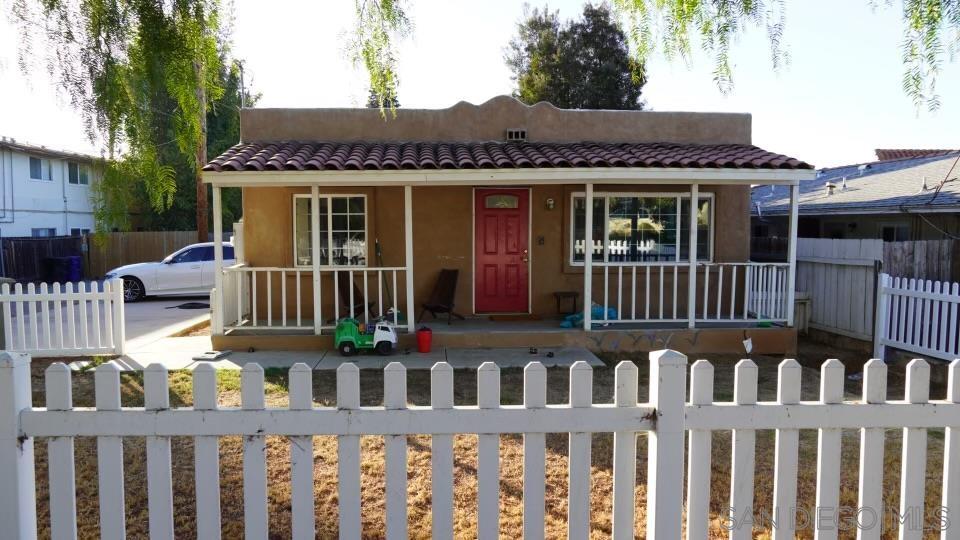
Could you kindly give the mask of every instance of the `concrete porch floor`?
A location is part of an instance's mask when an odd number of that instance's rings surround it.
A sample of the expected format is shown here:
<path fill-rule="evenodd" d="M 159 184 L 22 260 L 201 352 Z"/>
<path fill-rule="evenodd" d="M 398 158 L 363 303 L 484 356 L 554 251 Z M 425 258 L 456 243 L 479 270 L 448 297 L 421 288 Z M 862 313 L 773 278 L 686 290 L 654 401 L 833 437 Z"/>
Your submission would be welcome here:
<path fill-rule="evenodd" d="M 581 328 L 561 328 L 559 319 L 493 321 L 486 317 L 473 317 L 463 321 L 456 320 L 450 325 L 445 320 L 420 322 L 417 326 L 427 325 L 433 332 L 434 348 L 548 348 L 581 347 L 593 352 L 626 353 L 642 353 L 670 347 L 686 354 L 715 353 L 746 353 L 745 341 L 749 342 L 755 354 L 792 354 L 796 349 L 796 328 L 764 327 L 749 323 L 702 322 L 693 329 L 687 328 L 686 322 L 596 324 L 589 333 Z M 224 335 L 212 335 L 213 347 L 217 350 L 245 351 L 252 347 L 256 350 L 316 351 L 333 349 L 333 335 L 329 330 L 318 336 L 309 329 L 296 331 L 262 328 L 236 330 Z M 399 335 L 399 349 L 414 349 L 416 344 L 414 335 L 402 331 Z"/>

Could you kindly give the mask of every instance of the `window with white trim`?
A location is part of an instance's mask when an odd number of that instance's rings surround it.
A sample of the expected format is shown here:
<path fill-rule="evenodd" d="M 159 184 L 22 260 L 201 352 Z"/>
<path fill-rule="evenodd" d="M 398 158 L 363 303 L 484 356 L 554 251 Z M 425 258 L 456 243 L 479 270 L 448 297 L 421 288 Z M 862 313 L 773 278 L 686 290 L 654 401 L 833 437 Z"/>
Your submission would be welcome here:
<path fill-rule="evenodd" d="M 68 162 L 68 181 L 70 184 L 81 185 L 89 185 L 89 167 L 86 165 L 80 164 L 76 162 Z"/>
<path fill-rule="evenodd" d="M 671 193 L 663 194 L 643 193 L 594 193 L 592 233 L 593 245 L 591 250 L 593 262 L 653 263 L 686 261 L 689 257 L 689 225 L 690 195 Z M 699 194 L 697 216 L 697 260 L 706 261 L 712 260 L 713 246 L 713 194 Z M 571 214 L 571 235 L 570 264 L 582 265 L 584 261 L 586 231 L 585 227 L 586 217 L 585 194 L 577 193 L 572 195 Z"/>
<path fill-rule="evenodd" d="M 52 181 L 52 165 L 50 160 L 45 158 L 40 158 L 31 156 L 29 159 L 29 170 L 30 178 L 34 180 L 47 181 Z"/>
<path fill-rule="evenodd" d="M 320 266 L 367 266 L 366 209 L 366 195 L 319 195 Z M 307 267 L 312 266 L 312 212 L 310 195 L 294 195 L 294 262 L 296 266 Z"/>

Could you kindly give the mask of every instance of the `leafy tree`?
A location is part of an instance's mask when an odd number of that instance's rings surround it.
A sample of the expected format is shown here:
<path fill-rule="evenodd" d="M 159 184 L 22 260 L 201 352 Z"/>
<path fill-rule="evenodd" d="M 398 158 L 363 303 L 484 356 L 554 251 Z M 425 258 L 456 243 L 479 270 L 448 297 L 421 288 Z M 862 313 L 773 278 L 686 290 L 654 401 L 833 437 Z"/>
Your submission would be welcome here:
<path fill-rule="evenodd" d="M 15 0 L 14 13 L 21 26 L 21 67 L 28 72 L 33 54 L 32 36 L 40 32 L 47 69 L 59 79 L 60 85 L 83 116 L 90 139 L 101 139 L 106 145 L 104 179 L 95 198 L 98 231 L 114 226 L 129 227 L 130 178 L 140 180 L 152 208 L 160 212 L 171 207 L 177 189 L 176 168 L 162 157 L 171 144 L 181 156 L 189 156 L 198 195 L 206 193 L 199 172 L 206 159 L 206 112 L 211 102 L 223 97 L 220 81 L 221 52 L 227 50 L 225 37 L 220 35 L 219 6 L 215 0 Z M 198 238 L 207 239 L 207 197 L 198 196 L 196 207 Z M 166 135 L 173 135 L 170 140 L 159 140 Z"/>
<path fill-rule="evenodd" d="M 645 81 L 642 65 L 631 57 L 626 36 L 606 5 L 595 6 L 588 3 L 584 7 L 582 17 L 578 20 L 561 23 L 556 12 L 551 13 L 548 9 L 528 11 L 508 47 L 505 59 L 517 84 L 515 95 L 523 102 L 531 104 L 541 101 L 547 101 L 562 108 L 599 109 L 641 109 L 643 104 L 640 98 Z"/>
<path fill-rule="evenodd" d="M 133 207 L 140 210 L 139 222 L 148 230 L 189 230 L 196 225 L 196 192 L 193 188 L 194 179 L 191 164 L 174 146 L 161 147 L 161 161 L 174 168 L 177 184 L 177 194 L 170 206 L 162 211 L 151 209 L 143 184 L 126 183 L 126 187 L 133 190 Z M 212 102 L 206 116 L 208 129 L 207 134 L 207 160 L 215 158 L 240 140 L 240 119 L 239 112 L 241 107 L 240 76 L 237 64 L 229 65 L 224 60 L 221 64 L 220 83 L 224 91 L 220 98 Z M 230 230 L 233 223 L 242 216 L 240 190 L 236 188 L 224 188 L 222 192 L 223 224 L 225 230 Z M 244 104 L 249 107 L 255 105 L 260 96 L 245 89 Z M 170 140 L 168 134 L 161 139 Z"/>
<path fill-rule="evenodd" d="M 389 99 L 379 95 L 371 88 L 369 92 L 366 107 L 369 108 L 392 109 L 400 108 L 400 104 L 396 95 Z"/>
<path fill-rule="evenodd" d="M 229 55 L 229 31 L 220 21 L 220 0 L 14 0 L 11 12 L 21 31 L 20 66 L 27 74 L 36 67 L 32 59 L 40 58 L 84 119 L 89 139 L 104 143 L 103 179 L 95 195 L 95 215 L 98 231 L 130 227 L 129 212 L 136 202 L 138 189 L 155 212 L 163 213 L 179 201 L 181 207 L 190 203 L 189 197 L 177 195 L 179 171 L 187 169 L 194 180 L 193 199 L 199 240 L 206 240 L 208 227 L 207 189 L 201 180 L 201 169 L 208 157 L 208 123 L 210 110 L 225 95 L 223 68 Z M 355 0 L 357 17 L 353 59 L 368 70 L 371 88 L 388 103 L 395 99 L 397 87 L 395 41 L 410 29 L 400 0 Z"/>
<path fill-rule="evenodd" d="M 355 65 L 363 65 L 368 74 L 371 97 L 375 96 L 383 116 L 388 108 L 395 114 L 395 109 L 398 104 L 397 90 L 398 84 L 396 42 L 410 33 L 411 24 L 405 13 L 404 0 L 354 0 L 356 9 L 356 23 L 354 37 L 349 45 Z"/>

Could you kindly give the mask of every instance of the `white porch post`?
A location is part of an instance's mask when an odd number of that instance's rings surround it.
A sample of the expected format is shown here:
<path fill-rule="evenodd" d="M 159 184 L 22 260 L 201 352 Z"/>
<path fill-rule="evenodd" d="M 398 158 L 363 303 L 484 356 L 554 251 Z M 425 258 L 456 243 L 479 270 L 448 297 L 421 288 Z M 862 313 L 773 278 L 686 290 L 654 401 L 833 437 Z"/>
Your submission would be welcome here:
<path fill-rule="evenodd" d="M 696 321 L 696 305 L 697 293 L 696 283 L 697 277 L 696 273 L 697 253 L 697 213 L 699 204 L 698 200 L 699 194 L 699 185 L 695 183 L 691 184 L 690 199 L 689 232 L 689 247 L 688 252 L 689 258 L 688 281 L 688 327 L 694 329 Z"/>
<path fill-rule="evenodd" d="M 322 311 L 321 276 L 320 271 L 321 259 L 320 240 L 319 189 L 316 184 L 311 187 L 311 245 L 313 308 L 314 334 L 320 335 L 323 322 Z M 333 294 L 337 294 L 335 290 Z"/>
<path fill-rule="evenodd" d="M 212 189 L 213 195 L 213 219 L 214 241 L 214 287 L 216 291 L 216 304 L 214 308 L 216 312 L 212 319 L 215 325 L 213 332 L 214 335 L 222 335 L 224 332 L 225 308 L 223 284 L 223 250 L 222 241 L 223 237 L 222 222 L 222 208 L 221 187 L 215 185 Z"/>
<path fill-rule="evenodd" d="M 405 276 L 407 331 L 412 334 L 415 330 L 415 322 L 414 317 L 415 311 L 413 285 L 414 287 L 413 274 L 413 228 L 412 205 L 412 186 L 404 185 L 404 225 L 405 247 Z"/>
<path fill-rule="evenodd" d="M 799 184 L 790 185 L 791 190 L 790 195 L 789 227 L 788 236 L 788 249 L 787 262 L 789 263 L 788 274 L 788 279 L 787 304 L 785 307 L 787 315 L 787 327 L 794 327 L 794 314 L 795 292 L 798 224 Z"/>
<path fill-rule="evenodd" d="M 593 222 L 593 183 L 587 183 L 585 191 L 585 233 L 584 256 L 584 280 L 583 287 L 584 331 L 590 331 L 592 325 L 591 321 L 592 299 L 592 266 L 593 244 L 592 224 Z"/>

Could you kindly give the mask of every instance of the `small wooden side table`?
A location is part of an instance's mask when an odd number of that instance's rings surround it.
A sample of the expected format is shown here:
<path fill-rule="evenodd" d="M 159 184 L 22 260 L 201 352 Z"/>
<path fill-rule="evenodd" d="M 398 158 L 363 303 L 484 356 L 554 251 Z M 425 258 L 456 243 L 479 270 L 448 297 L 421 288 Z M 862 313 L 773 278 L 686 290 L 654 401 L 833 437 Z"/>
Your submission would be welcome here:
<path fill-rule="evenodd" d="M 579 293 L 575 291 L 558 291 L 553 293 L 557 304 L 557 312 L 561 315 L 570 315 L 578 312 L 578 301 Z M 562 302 L 568 299 L 572 301 L 572 311 L 562 311 Z"/>

